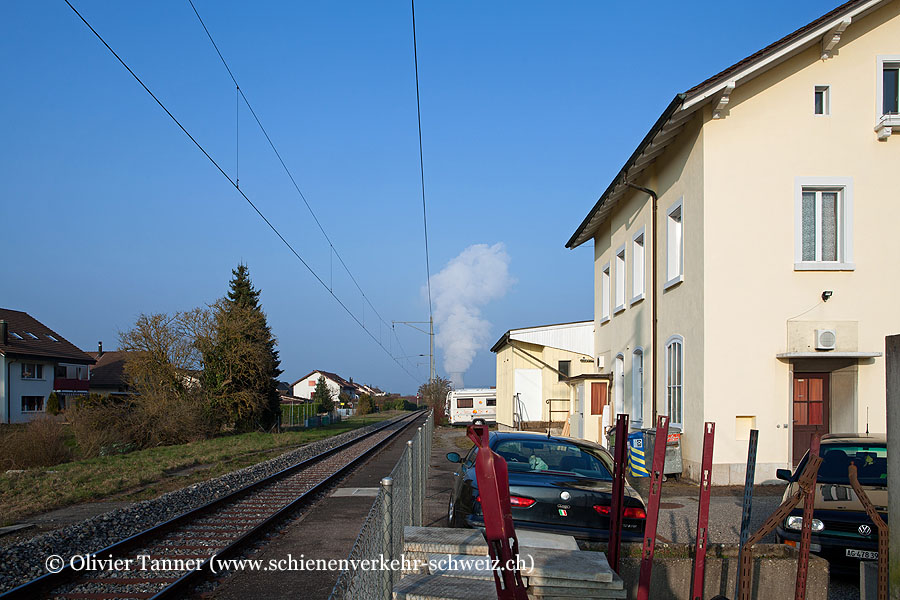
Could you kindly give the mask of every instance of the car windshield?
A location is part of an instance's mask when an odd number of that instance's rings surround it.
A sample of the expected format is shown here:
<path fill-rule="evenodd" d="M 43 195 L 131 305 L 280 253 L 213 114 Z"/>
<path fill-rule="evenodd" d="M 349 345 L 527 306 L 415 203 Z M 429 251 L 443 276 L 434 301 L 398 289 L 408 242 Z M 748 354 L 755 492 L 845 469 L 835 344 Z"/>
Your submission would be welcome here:
<path fill-rule="evenodd" d="M 852 463 L 856 464 L 858 471 L 858 479 L 861 485 L 874 486 L 887 486 L 887 453 L 885 445 L 869 444 L 823 444 L 821 448 L 823 462 L 819 469 L 817 481 L 821 483 L 827 483 L 849 485 L 848 467 Z M 797 470 L 796 477 L 801 473 L 808 459 L 807 453 Z"/>
<path fill-rule="evenodd" d="M 588 449 L 550 439 L 522 440 L 500 440 L 492 450 L 505 459 L 510 472 L 527 472 L 538 473 L 545 472 L 568 473 L 593 479 L 611 480 L 610 467 L 598 454 L 593 453 Z"/>

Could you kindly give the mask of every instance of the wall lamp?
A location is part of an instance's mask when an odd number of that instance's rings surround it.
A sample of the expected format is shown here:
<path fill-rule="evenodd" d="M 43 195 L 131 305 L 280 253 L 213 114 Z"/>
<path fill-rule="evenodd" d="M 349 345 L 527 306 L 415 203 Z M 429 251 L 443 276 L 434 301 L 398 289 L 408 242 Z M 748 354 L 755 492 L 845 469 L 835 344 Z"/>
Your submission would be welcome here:
<path fill-rule="evenodd" d="M 830 290 L 826 290 L 822 292 L 821 297 L 823 301 L 823 302 L 827 302 L 832 296 L 834 292 Z"/>

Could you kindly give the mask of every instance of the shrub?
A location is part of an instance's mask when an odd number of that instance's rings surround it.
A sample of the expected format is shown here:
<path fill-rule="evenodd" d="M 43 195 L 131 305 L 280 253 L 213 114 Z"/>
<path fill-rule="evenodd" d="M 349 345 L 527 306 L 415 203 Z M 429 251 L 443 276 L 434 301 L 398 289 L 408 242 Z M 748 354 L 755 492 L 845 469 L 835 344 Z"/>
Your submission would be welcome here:
<path fill-rule="evenodd" d="M 23 469 L 50 466 L 65 462 L 71 458 L 71 454 L 65 443 L 65 425 L 50 417 L 41 415 L 35 418 L 23 427 L 14 430 L 0 437 L 0 464 L 5 469 Z"/>
<path fill-rule="evenodd" d="M 84 457 L 90 457 L 112 453 L 110 449 L 136 447 L 134 422 L 135 418 L 131 408 L 127 404 L 93 396 L 83 397 L 67 410 L 67 416 L 71 425 L 80 454 Z"/>
<path fill-rule="evenodd" d="M 374 411 L 375 407 L 373 399 L 369 394 L 362 394 L 359 398 L 357 402 L 357 415 L 365 415 L 370 413 Z"/>
<path fill-rule="evenodd" d="M 58 394 L 52 391 L 48 398 L 46 408 L 46 412 L 51 415 L 55 415 L 59 414 L 60 410 L 60 404 Z"/>

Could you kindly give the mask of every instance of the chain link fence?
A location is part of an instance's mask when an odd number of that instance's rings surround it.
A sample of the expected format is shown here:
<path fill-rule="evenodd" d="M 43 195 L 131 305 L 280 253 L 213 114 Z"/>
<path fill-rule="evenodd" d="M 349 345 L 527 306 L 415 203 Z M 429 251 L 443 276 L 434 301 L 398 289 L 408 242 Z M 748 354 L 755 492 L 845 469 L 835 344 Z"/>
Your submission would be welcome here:
<path fill-rule="evenodd" d="M 399 560 L 403 549 L 403 528 L 410 525 L 421 526 L 423 522 L 424 502 L 434 424 L 433 414 L 429 414 L 424 424 L 418 428 L 389 476 L 382 479 L 381 487 L 348 558 L 349 568 L 342 571 L 328 600 L 386 600 L 391 599 L 393 584 L 400 575 L 399 570 L 379 568 L 383 561 Z M 360 561 L 371 560 L 370 568 L 360 568 Z"/>

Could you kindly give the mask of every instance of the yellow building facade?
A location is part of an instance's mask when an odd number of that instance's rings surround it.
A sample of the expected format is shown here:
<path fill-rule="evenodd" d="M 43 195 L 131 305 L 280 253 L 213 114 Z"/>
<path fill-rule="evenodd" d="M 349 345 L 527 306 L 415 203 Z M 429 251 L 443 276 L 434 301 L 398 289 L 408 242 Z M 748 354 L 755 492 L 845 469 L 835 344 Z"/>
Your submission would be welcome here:
<path fill-rule="evenodd" d="M 594 241 L 595 315 L 595 357 L 610 376 L 614 404 L 640 426 L 650 427 L 656 414 L 668 414 L 673 425 L 682 429 L 685 476 L 697 479 L 704 421 L 716 421 L 713 483 L 743 484 L 749 429 L 759 429 L 757 481 L 774 480 L 776 469 L 794 466 L 815 433 L 885 431 L 884 336 L 900 331 L 897 270 L 900 248 L 890 238 L 900 215 L 900 198 L 889 178 L 900 163 L 900 112 L 897 105 L 897 74 L 900 70 L 900 2 L 850 2 L 675 98 L 569 241 L 568 248 Z"/>

